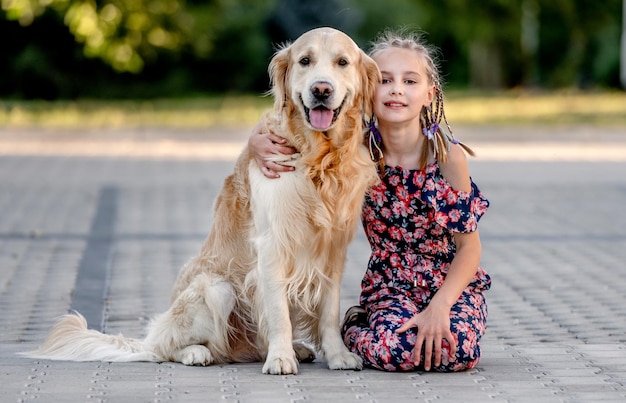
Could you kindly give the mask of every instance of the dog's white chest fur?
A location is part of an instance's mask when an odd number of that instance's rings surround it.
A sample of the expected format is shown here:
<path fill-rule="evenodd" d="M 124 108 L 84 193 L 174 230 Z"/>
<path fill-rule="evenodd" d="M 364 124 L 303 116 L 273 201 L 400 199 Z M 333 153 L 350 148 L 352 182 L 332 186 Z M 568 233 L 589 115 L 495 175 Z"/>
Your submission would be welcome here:
<path fill-rule="evenodd" d="M 259 243 L 265 237 L 269 237 L 275 242 L 282 243 L 281 249 L 288 245 L 308 245 L 307 237 L 311 236 L 313 209 L 317 215 L 320 209 L 323 210 L 323 205 L 312 182 L 307 178 L 304 169 L 297 167 L 295 171 L 281 173 L 281 177 L 277 179 L 267 179 L 257 167 L 253 160 L 249 166 L 250 193 L 250 204 L 255 223 L 255 237 Z"/>

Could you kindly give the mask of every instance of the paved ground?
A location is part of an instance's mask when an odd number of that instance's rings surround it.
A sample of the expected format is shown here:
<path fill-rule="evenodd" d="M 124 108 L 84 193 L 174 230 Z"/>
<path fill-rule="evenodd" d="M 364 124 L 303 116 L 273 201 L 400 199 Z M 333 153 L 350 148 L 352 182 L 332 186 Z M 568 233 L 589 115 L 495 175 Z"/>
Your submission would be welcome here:
<path fill-rule="evenodd" d="M 626 166 L 626 134 L 623 129 L 511 128 L 457 129 L 480 154 L 470 163 L 473 177 L 493 204 L 481 222 L 483 265 L 493 276 L 493 288 L 488 294 L 489 312 L 488 332 L 483 341 L 484 358 L 477 369 L 455 374 L 415 373 L 392 374 L 375 371 L 330 371 L 321 363 L 303 364 L 297 376 L 262 376 L 260 363 L 216 366 L 201 368 L 169 363 L 73 363 L 29 360 L 14 354 L 39 345 L 55 317 L 74 307 L 88 314 L 91 327 L 140 338 L 149 317 L 167 308 L 170 290 L 180 266 L 198 250 L 212 222 L 210 206 L 247 131 L 216 133 L 173 133 L 165 130 L 113 131 L 82 133 L 0 130 L 0 402 L 155 402 L 236 401 L 245 402 L 340 401 L 393 402 L 416 401 L 471 402 L 587 402 L 626 401 Z M 355 303 L 369 248 L 361 233 L 351 247 L 343 286 L 342 309 Z"/>

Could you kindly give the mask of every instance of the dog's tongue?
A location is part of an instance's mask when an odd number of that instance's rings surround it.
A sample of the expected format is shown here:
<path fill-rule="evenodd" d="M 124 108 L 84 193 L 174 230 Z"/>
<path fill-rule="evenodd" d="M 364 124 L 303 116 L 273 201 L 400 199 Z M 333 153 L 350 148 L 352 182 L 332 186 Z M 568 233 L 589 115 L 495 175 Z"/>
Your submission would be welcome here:
<path fill-rule="evenodd" d="M 319 130 L 325 130 L 331 125 L 333 117 L 333 111 L 325 108 L 318 108 L 309 110 L 309 118 L 311 125 L 315 128 Z"/>

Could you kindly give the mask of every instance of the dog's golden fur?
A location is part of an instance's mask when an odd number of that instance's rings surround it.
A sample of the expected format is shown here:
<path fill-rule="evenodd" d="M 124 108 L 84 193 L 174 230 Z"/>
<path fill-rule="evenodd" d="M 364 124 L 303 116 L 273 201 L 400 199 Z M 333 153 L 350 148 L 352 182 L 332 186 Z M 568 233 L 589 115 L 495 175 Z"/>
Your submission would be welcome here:
<path fill-rule="evenodd" d="M 361 369 L 362 359 L 346 350 L 339 333 L 339 291 L 348 245 L 354 237 L 365 192 L 378 180 L 374 164 L 363 146 L 362 114 L 370 113 L 374 87 L 381 78 L 375 63 L 345 34 L 330 28 L 320 28 L 305 33 L 293 43 L 284 46 L 274 55 L 269 67 L 275 106 L 263 119 L 264 128 L 285 137 L 300 153 L 286 161 L 296 167 L 295 171 L 282 174 L 280 179 L 269 179 L 264 176 L 247 149 L 242 152 L 215 202 L 213 227 L 200 253 L 182 268 L 174 288 L 169 310 L 153 319 L 143 340 L 106 335 L 87 328 L 84 318 L 78 314 L 65 315 L 53 328 L 45 343 L 36 351 L 26 354 L 34 357 L 67 360 L 141 361 L 175 361 L 190 365 L 264 360 L 263 373 L 280 374 L 298 373 L 298 360 L 312 359 L 315 353 L 324 358 L 332 369 Z"/>

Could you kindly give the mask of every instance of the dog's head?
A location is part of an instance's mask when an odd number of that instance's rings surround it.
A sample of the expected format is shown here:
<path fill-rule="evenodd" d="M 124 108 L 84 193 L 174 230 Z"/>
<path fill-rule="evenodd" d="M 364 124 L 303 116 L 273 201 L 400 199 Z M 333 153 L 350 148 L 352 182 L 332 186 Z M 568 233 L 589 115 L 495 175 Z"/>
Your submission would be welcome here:
<path fill-rule="evenodd" d="M 324 132 L 330 130 L 340 118 L 344 109 L 356 107 L 366 114 L 371 114 L 373 97 L 375 86 L 380 80 L 380 73 L 374 61 L 361 50 L 351 38 L 342 32 L 331 28 L 318 28 L 305 33 L 292 43 L 283 46 L 273 57 L 269 67 L 276 113 L 288 107 L 294 107 L 305 120 L 307 126 L 314 130 Z"/>

